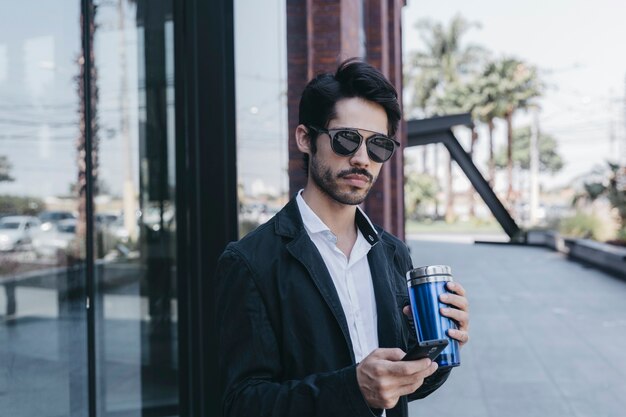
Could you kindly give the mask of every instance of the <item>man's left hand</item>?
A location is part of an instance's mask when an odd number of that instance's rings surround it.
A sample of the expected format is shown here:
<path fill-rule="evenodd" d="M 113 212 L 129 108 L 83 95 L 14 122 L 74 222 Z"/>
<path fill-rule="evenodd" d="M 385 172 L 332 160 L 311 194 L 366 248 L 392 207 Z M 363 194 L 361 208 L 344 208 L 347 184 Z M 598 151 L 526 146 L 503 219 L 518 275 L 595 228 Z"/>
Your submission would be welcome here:
<path fill-rule="evenodd" d="M 459 342 L 460 347 L 464 346 L 469 340 L 469 303 L 466 297 L 465 289 L 457 282 L 447 282 L 448 293 L 440 294 L 440 302 L 447 304 L 451 307 L 442 307 L 440 311 L 442 315 L 455 321 L 458 325 L 458 329 L 448 329 L 448 337 L 455 339 Z M 404 306 L 403 313 L 412 319 L 412 315 L 410 306 Z"/>

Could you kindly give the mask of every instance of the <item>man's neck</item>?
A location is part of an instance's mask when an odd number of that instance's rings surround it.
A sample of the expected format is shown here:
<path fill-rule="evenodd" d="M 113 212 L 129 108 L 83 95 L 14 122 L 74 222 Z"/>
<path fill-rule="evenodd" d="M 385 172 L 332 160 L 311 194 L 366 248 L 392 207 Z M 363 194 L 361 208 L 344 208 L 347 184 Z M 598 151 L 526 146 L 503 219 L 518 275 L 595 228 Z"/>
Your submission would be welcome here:
<path fill-rule="evenodd" d="M 302 197 L 310 208 L 337 237 L 338 240 L 337 245 L 348 257 L 355 242 L 357 237 L 357 233 L 355 221 L 356 211 L 356 206 L 343 204 L 336 201 L 316 187 L 307 184 L 302 193 Z"/>

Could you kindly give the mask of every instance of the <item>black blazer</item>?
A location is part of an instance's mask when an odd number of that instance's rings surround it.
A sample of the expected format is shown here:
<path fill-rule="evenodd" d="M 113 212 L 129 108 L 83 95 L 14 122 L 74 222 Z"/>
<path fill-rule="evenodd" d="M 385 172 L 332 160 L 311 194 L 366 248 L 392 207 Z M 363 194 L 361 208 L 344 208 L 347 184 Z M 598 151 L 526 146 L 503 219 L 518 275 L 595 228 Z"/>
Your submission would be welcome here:
<path fill-rule="evenodd" d="M 218 262 L 216 303 L 218 326 L 219 381 L 223 416 L 291 416 L 295 417 L 316 416 L 371 416 L 379 414 L 380 410 L 371 410 L 366 403 L 357 384 L 356 365 L 346 319 L 332 280 L 319 252 L 305 230 L 295 199 L 292 199 L 276 216 L 239 241 L 229 244 Z M 407 248 L 400 240 L 381 230 L 375 232 L 357 209 L 357 225 L 368 240 L 374 244 L 368 255 L 372 276 L 378 315 L 378 335 L 380 347 L 398 347 L 406 351 L 415 341 L 415 334 L 401 310 L 408 302 L 405 275 L 412 265 Z M 438 388 L 448 377 L 450 370 L 438 370 L 409 398 L 403 397 L 395 408 L 387 411 L 387 417 L 408 416 L 408 400 L 424 397 Z"/>

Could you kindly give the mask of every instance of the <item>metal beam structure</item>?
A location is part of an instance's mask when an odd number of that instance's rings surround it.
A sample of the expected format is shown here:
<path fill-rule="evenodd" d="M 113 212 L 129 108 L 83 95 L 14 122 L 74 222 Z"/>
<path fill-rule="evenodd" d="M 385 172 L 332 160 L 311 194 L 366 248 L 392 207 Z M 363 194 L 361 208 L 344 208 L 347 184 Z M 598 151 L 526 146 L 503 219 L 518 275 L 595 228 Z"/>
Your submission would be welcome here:
<path fill-rule="evenodd" d="M 473 162 L 469 154 L 465 151 L 452 131 L 452 127 L 457 126 L 473 127 L 473 122 L 470 113 L 441 116 L 420 120 L 408 120 L 407 125 L 408 138 L 407 147 L 441 143 L 447 148 L 451 156 L 458 164 L 511 240 L 511 242 L 519 242 L 525 240 L 521 230 Z"/>

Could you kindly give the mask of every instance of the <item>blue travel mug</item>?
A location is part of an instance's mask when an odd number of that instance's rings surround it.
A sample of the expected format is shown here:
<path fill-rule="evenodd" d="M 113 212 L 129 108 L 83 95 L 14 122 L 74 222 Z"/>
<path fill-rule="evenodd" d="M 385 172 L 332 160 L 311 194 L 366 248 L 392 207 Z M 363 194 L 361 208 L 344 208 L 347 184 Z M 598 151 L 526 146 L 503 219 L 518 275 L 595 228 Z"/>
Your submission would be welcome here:
<path fill-rule="evenodd" d="M 440 308 L 449 306 L 439 301 L 439 296 L 447 292 L 446 283 L 453 281 L 450 267 L 442 265 L 433 265 L 415 268 L 407 272 L 406 278 L 411 306 L 418 342 L 422 343 L 429 340 L 448 338 L 449 344 L 435 360 L 441 368 L 460 366 L 460 355 L 458 341 L 448 337 L 447 329 L 457 329 L 456 322 L 440 314 Z"/>

